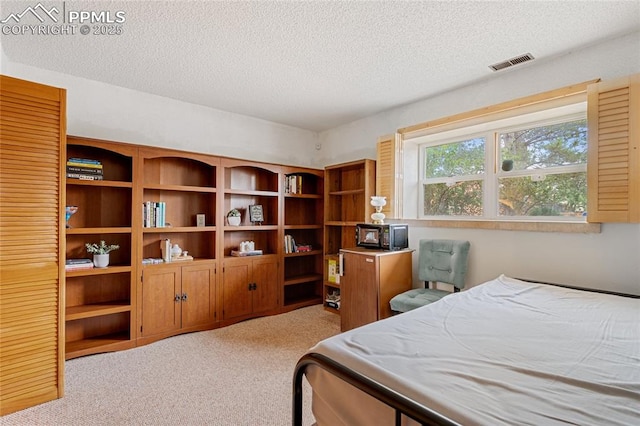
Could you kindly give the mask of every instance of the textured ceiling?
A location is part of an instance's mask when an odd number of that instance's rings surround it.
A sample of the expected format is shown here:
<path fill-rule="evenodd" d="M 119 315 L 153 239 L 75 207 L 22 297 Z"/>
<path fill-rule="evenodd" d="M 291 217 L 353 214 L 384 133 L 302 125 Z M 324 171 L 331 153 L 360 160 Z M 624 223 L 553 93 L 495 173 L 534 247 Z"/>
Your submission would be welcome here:
<path fill-rule="evenodd" d="M 45 7 L 57 6 L 65 11 L 124 11 L 126 19 L 120 35 L 2 35 L 2 50 L 13 61 L 267 120 L 316 131 L 332 128 L 369 115 L 477 81 L 498 76 L 597 42 L 640 30 L 640 0 L 626 1 L 278 1 L 241 2 L 237 1 L 41 1 Z M 534 61 L 495 73 L 487 66 L 526 53 L 532 53 Z M 0 6 L 0 20 L 38 4 L 38 0 L 16 2 L 3 0 Z M 24 15 L 21 23 L 34 22 L 33 16 Z"/>

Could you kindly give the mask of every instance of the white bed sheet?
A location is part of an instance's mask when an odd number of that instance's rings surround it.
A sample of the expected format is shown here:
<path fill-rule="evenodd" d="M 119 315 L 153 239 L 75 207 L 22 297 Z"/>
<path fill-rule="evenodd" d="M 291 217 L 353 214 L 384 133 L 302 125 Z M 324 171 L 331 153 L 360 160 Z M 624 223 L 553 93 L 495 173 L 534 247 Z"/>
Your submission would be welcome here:
<path fill-rule="evenodd" d="M 503 275 L 494 280 L 447 297 L 436 303 L 337 335 L 321 342 L 309 351 L 323 354 L 390 387 L 464 425 L 541 425 L 564 424 L 593 425 L 640 425 L 640 300 L 520 281 Z M 307 376 L 313 390 L 313 411 L 318 425 L 364 425 L 393 424 L 393 412 L 387 407 L 316 367 L 310 367 Z"/>

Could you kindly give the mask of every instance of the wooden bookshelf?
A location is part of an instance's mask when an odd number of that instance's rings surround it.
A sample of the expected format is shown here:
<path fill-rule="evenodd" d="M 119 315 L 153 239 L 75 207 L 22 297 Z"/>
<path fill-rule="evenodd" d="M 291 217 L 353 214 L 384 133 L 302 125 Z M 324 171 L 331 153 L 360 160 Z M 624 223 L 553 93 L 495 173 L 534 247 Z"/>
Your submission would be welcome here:
<path fill-rule="evenodd" d="M 328 277 L 328 265 L 330 260 L 337 261 L 339 249 L 355 247 L 355 231 L 357 223 L 366 223 L 371 221 L 370 215 L 374 211 L 370 203 L 371 196 L 375 195 L 375 161 L 370 159 L 364 159 L 356 161 L 328 166 L 325 168 L 324 185 L 325 206 L 324 211 L 324 254 L 323 267 L 324 273 L 323 298 L 332 293 L 341 291 L 339 283 L 329 282 Z M 336 309 L 329 307 L 325 304 L 325 309 L 337 313 Z"/>

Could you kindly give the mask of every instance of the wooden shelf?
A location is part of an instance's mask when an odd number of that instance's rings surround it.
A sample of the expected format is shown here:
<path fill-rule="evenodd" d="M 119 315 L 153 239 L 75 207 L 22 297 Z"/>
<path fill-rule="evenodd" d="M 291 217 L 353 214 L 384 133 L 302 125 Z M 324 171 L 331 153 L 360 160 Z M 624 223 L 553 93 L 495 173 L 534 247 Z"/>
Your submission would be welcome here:
<path fill-rule="evenodd" d="M 192 227 L 144 227 L 142 232 L 147 233 L 170 233 L 199 232 L 215 232 L 217 228 L 216 226 L 212 226 L 198 227 L 194 226 Z"/>
<path fill-rule="evenodd" d="M 322 250 L 316 249 L 318 250 L 314 250 L 307 252 L 299 252 L 289 253 L 285 253 L 284 257 L 294 257 L 309 256 L 313 256 L 322 254 Z"/>
<path fill-rule="evenodd" d="M 67 307 L 65 311 L 66 320 L 69 321 L 117 313 L 131 311 L 131 304 L 127 301 L 122 301 L 120 302 L 114 301 L 109 303 L 99 304 L 83 305 L 81 306 Z"/>
<path fill-rule="evenodd" d="M 357 221 L 329 221 L 325 222 L 325 226 L 348 227 L 347 226 L 355 227 L 357 224 L 362 223 L 366 223 L 366 220 L 364 220 L 359 222 Z"/>
<path fill-rule="evenodd" d="M 105 268 L 95 268 L 79 270 L 67 271 L 65 275 L 68 277 L 76 277 L 97 275 L 114 274 L 118 273 L 131 272 L 133 268 L 130 266 L 109 266 Z"/>
<path fill-rule="evenodd" d="M 251 225 L 231 226 L 227 225 L 223 228 L 225 232 L 246 231 L 271 231 L 278 230 L 278 225 Z"/>
<path fill-rule="evenodd" d="M 65 344 L 65 358 L 66 360 L 82 356 L 130 348 L 135 346 L 135 341 L 130 339 L 128 334 L 122 333 L 118 333 L 90 338 L 76 341 L 70 341 Z"/>
<path fill-rule="evenodd" d="M 336 191 L 332 191 L 328 193 L 328 195 L 333 196 L 344 196 L 348 195 L 361 194 L 365 192 L 365 188 L 361 188 L 357 189 L 346 190 Z"/>
<path fill-rule="evenodd" d="M 69 185 L 88 186 L 99 187 L 126 188 L 132 188 L 133 186 L 132 182 L 127 182 L 107 180 L 86 180 L 80 179 L 66 178 L 66 184 Z"/>
<path fill-rule="evenodd" d="M 216 193 L 218 189 L 211 187 L 190 186 L 186 185 L 174 185 L 152 184 L 145 184 L 143 188 L 145 190 L 173 191 L 189 192 L 208 193 Z"/>
<path fill-rule="evenodd" d="M 225 194 L 236 195 L 259 196 L 272 197 L 276 197 L 280 194 L 276 191 L 247 190 L 230 189 L 225 189 Z"/>
<path fill-rule="evenodd" d="M 305 224 L 301 225 L 284 225 L 284 229 L 286 230 L 303 229 L 322 229 L 322 225 L 320 224 Z"/>
<path fill-rule="evenodd" d="M 286 286 L 315 281 L 322 280 L 322 275 L 320 274 L 305 274 L 307 275 L 303 275 L 292 277 L 286 277 L 285 280 L 284 285 Z"/>
<path fill-rule="evenodd" d="M 337 260 L 339 249 L 355 246 L 355 228 L 358 223 L 365 223 L 370 220 L 370 214 L 374 212 L 370 204 L 370 198 L 375 192 L 375 161 L 370 159 L 365 159 L 325 167 L 325 194 L 323 260 L 324 271 L 323 290 L 323 304 L 328 312 L 341 313 L 336 309 L 327 307 L 325 301 L 326 296 L 335 290 L 340 289 L 340 284 L 328 282 L 328 268 L 329 260 Z"/>
<path fill-rule="evenodd" d="M 131 227 L 103 227 L 79 228 L 71 228 L 66 228 L 66 234 L 68 235 L 103 234 L 124 234 L 133 232 Z"/>
<path fill-rule="evenodd" d="M 65 316 L 66 359 L 102 352 L 122 349 L 135 346 L 135 330 L 136 266 L 131 265 L 136 260 L 137 238 L 134 234 L 135 215 L 140 214 L 134 188 L 134 158 L 137 154 L 137 147 L 126 144 L 67 136 L 67 158 L 76 157 L 99 161 L 103 165 L 104 181 L 88 181 L 77 179 L 66 179 L 66 198 L 68 205 L 78 205 L 79 211 L 68 220 L 72 227 L 66 229 L 65 258 L 92 258 L 86 252 L 85 243 L 106 240 L 108 244 L 117 244 L 121 247 L 110 254 L 110 263 L 109 267 L 66 271 Z"/>
<path fill-rule="evenodd" d="M 320 194 L 294 194 L 286 193 L 285 196 L 287 198 L 293 198 L 312 199 L 321 199 L 323 196 Z"/>
<path fill-rule="evenodd" d="M 231 159 L 211 155 L 68 136 L 67 156 L 101 161 L 105 181 L 66 180 L 67 205 L 78 205 L 79 211 L 68 220 L 71 226 L 66 233 L 66 258 L 91 258 L 86 253 L 85 242 L 104 239 L 121 247 L 111 255 L 111 267 L 66 271 L 66 319 L 67 358 L 126 348 L 197 329 L 209 329 L 258 316 L 275 314 L 305 306 L 322 303 L 324 211 L 325 194 L 323 170 Z M 184 322 L 194 321 L 187 305 L 180 308 L 187 314 L 176 316 L 171 325 L 162 324 L 166 309 L 175 309 L 174 297 L 181 288 L 203 303 L 197 310 L 211 315 L 192 324 Z M 169 239 L 197 259 L 157 264 L 141 264 L 145 258 L 161 258 L 160 242 Z M 167 227 L 145 227 L 141 207 L 145 202 L 164 203 Z M 244 241 L 251 241 L 265 253 L 259 256 L 235 257 L 229 255 Z M 290 235 L 300 244 L 308 244 L 316 249 L 309 252 L 284 253 L 284 235 Z M 251 224 L 248 212 L 251 205 L 263 205 L 264 225 Z M 239 209 L 243 217 L 240 226 L 227 226 L 225 215 L 233 208 Z M 301 193 L 284 193 L 287 175 L 300 175 L 295 184 Z M 205 274 L 208 289 L 200 294 L 191 290 L 196 282 L 204 288 Z M 206 227 L 195 226 L 197 214 L 205 215 Z M 173 285 L 164 281 L 173 273 Z M 259 284 L 248 290 L 247 282 Z"/>
<path fill-rule="evenodd" d="M 304 307 L 316 305 L 323 303 L 321 297 L 317 297 L 312 297 L 300 299 L 296 299 L 296 301 L 285 305 L 285 310 L 290 311 Z"/>

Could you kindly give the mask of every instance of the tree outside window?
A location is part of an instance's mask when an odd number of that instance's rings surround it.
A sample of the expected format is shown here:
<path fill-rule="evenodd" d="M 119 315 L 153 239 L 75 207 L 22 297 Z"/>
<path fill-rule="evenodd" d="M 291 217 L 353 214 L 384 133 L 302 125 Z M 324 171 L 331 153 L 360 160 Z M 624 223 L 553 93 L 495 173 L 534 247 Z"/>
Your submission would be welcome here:
<path fill-rule="evenodd" d="M 422 146 L 422 195 L 423 217 L 437 216 L 480 217 L 545 217 L 568 220 L 586 215 L 587 126 L 583 113 L 579 117 L 573 116 L 535 124 L 523 125 L 516 128 L 490 130 L 474 136 L 451 141 L 433 142 Z"/>

